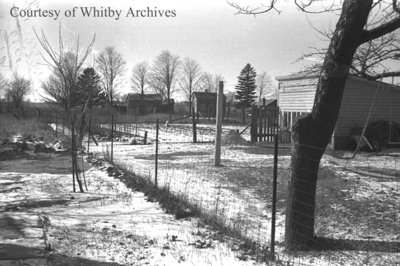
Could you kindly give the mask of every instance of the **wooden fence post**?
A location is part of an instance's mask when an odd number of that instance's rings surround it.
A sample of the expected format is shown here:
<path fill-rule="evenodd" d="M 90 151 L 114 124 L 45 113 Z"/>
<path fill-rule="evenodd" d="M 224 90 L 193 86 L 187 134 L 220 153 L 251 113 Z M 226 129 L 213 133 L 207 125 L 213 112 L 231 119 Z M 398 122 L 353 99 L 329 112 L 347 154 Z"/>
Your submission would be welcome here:
<path fill-rule="evenodd" d="M 252 107 L 251 116 L 251 125 L 250 130 L 251 138 L 251 142 L 257 142 L 257 126 L 258 128 L 257 121 L 257 114 L 258 114 L 257 110 L 257 106 L 253 105 Z"/>
<path fill-rule="evenodd" d="M 215 148 L 215 159 L 214 157 L 215 166 L 219 166 L 221 165 L 220 160 L 221 162 L 221 137 L 222 129 L 223 109 L 223 96 L 224 98 L 223 92 L 223 88 L 224 84 L 223 81 L 219 81 L 219 88 L 217 96 L 217 102 L 216 123 L 216 127 Z"/>

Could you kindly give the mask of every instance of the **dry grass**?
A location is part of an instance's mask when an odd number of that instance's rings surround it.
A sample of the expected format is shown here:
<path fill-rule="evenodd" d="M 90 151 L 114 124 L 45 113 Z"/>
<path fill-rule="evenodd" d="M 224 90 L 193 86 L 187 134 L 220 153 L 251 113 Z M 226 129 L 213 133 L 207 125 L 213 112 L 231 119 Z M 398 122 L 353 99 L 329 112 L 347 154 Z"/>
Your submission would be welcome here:
<path fill-rule="evenodd" d="M 50 126 L 41 122 L 36 119 L 20 120 L 9 114 L 1 114 L 0 121 L 0 141 L 8 140 L 14 135 L 21 135 L 24 139 L 39 140 L 46 142 L 52 142 L 57 139 L 55 133 Z"/>

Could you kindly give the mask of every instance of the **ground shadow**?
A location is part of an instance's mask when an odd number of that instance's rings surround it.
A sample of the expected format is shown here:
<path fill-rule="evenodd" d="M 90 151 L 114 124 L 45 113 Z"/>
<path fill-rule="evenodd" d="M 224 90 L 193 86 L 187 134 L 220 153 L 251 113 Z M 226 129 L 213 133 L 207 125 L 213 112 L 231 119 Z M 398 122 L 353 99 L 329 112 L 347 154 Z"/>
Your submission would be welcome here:
<path fill-rule="evenodd" d="M 270 145 L 268 145 L 264 143 L 262 144 L 258 144 L 247 146 L 235 146 L 229 147 L 229 149 L 234 150 L 239 150 L 249 154 L 253 154 L 258 155 L 258 154 L 263 155 L 273 155 L 274 153 L 274 146 L 272 142 Z M 282 146 L 278 147 L 278 156 L 285 156 L 290 155 L 291 151 L 291 148 L 286 146 Z"/>
<path fill-rule="evenodd" d="M 351 251 L 349 250 L 358 251 L 383 252 L 388 252 L 395 253 L 400 252 L 400 242 L 379 241 L 369 240 L 359 240 L 337 239 L 317 237 L 315 245 L 315 249 L 323 251 L 339 251 L 337 250 L 344 251 Z"/>
<path fill-rule="evenodd" d="M 18 157 L 10 160 L 5 160 L 1 161 L 0 173 L 3 172 L 11 172 L 23 174 L 25 173 L 30 174 L 71 174 L 72 169 L 71 156 L 68 154 L 62 153 L 64 154 L 50 154 L 40 153 L 36 154 L 32 153 L 25 153 Z M 90 169 L 92 166 L 85 161 L 83 161 L 84 169 L 86 171 Z M 79 167 L 82 168 L 82 162 L 81 158 L 78 158 Z"/>
<path fill-rule="evenodd" d="M 24 221 L 18 220 L 13 217 L 10 216 L 5 213 L 2 213 L 4 214 L 0 216 L 0 224 L 1 228 L 0 233 L 0 237 L 4 239 L 17 239 L 24 236 L 23 225 Z M 2 258 L 1 254 L 2 250 L 0 248 L 0 258 Z"/>
<path fill-rule="evenodd" d="M 63 199 L 44 199 L 42 200 L 28 200 L 20 202 L 10 204 L 6 205 L 3 207 L 4 211 L 9 211 L 18 210 L 20 211 L 25 209 L 29 209 L 45 207 L 50 207 L 54 205 L 63 205 L 69 202 L 69 200 Z"/>
<path fill-rule="evenodd" d="M 199 151 L 200 152 L 193 151 L 190 151 L 186 152 L 176 152 L 159 154 L 158 157 L 158 159 L 163 160 L 173 160 L 178 158 L 179 157 L 189 157 L 206 155 L 210 155 L 210 153 L 209 152 L 205 152 Z M 135 159 L 151 160 L 155 160 L 155 155 L 153 154 L 150 155 L 136 156 L 135 155 Z"/>
<path fill-rule="evenodd" d="M 59 254 L 53 254 L 43 249 L 23 246 L 19 245 L 11 244 L 0 244 L 0 262 L 5 261 L 11 261 L 15 262 L 15 265 L 24 265 L 24 260 L 34 261 L 38 262 L 35 265 L 66 266 L 78 266 L 82 265 L 89 266 L 119 266 L 122 264 L 103 262 L 92 260 L 76 257 L 71 257 Z"/>

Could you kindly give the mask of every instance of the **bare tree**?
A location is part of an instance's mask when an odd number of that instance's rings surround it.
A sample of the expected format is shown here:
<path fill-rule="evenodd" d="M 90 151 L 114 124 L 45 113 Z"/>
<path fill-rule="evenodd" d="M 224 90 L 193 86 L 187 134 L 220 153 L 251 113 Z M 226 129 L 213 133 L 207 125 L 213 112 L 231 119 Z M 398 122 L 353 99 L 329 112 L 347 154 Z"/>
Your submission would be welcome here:
<path fill-rule="evenodd" d="M 193 92 L 198 91 L 201 85 L 203 78 L 200 65 L 193 59 L 189 58 L 185 58 L 182 63 L 182 71 L 180 80 L 179 84 L 184 95 L 189 104 L 189 114 L 192 115 L 192 108 Z"/>
<path fill-rule="evenodd" d="M 213 74 L 206 72 L 202 74 L 204 75 L 203 76 L 202 81 L 201 88 L 200 90 L 209 92 L 216 93 L 218 89 L 219 85 L 219 82 L 224 80 L 224 77 L 220 74 Z"/>
<path fill-rule="evenodd" d="M 220 81 L 224 81 L 225 78 L 224 78 L 222 74 L 215 74 L 214 77 L 214 92 L 217 93 L 219 86 Z"/>
<path fill-rule="evenodd" d="M 145 106 L 143 104 L 144 95 L 147 90 L 148 90 L 150 75 L 150 68 L 147 62 L 141 62 L 134 66 L 132 73 L 131 81 L 132 83 L 132 89 L 136 92 L 140 93 L 142 101 L 139 105 L 139 113 L 143 115 Z"/>
<path fill-rule="evenodd" d="M 393 70 L 389 68 L 387 63 L 390 61 L 395 60 L 396 56 L 400 53 L 400 41 L 399 34 L 394 32 L 384 35 L 376 39 L 368 41 L 360 46 L 355 54 L 351 67 L 351 73 L 372 80 L 376 80 L 387 77 L 396 77 L 400 76 L 400 68 L 396 70 Z"/>
<path fill-rule="evenodd" d="M 117 79 L 121 77 L 125 71 L 125 67 L 126 63 L 123 59 L 122 55 L 116 51 L 114 47 L 106 47 L 104 51 L 96 58 L 96 62 L 98 70 L 103 79 L 104 87 L 105 92 L 108 96 L 111 106 L 113 105 L 113 101 L 116 93 L 116 83 Z"/>
<path fill-rule="evenodd" d="M 226 120 L 228 120 L 230 115 L 231 108 L 234 106 L 235 102 L 235 97 L 236 93 L 234 91 L 230 91 L 227 93 L 226 100 L 226 105 L 227 109 L 226 116 Z"/>
<path fill-rule="evenodd" d="M 265 71 L 261 72 L 263 73 L 258 74 L 256 80 L 258 96 L 258 100 L 260 101 L 264 98 L 272 99 L 276 99 L 277 95 L 277 91 L 274 87 L 274 85 L 271 76 Z"/>
<path fill-rule="evenodd" d="M 78 106 L 81 101 L 77 84 L 79 75 L 80 72 L 75 68 L 77 68 L 76 61 L 77 55 L 71 51 L 67 51 L 63 53 L 62 58 L 59 58 L 61 71 L 55 68 L 53 69 L 53 73 L 47 80 L 42 83 L 42 87 L 47 96 L 42 97 L 49 102 L 53 102 L 57 104 L 63 109 L 67 112 Z M 64 79 L 69 80 L 65 83 Z"/>
<path fill-rule="evenodd" d="M 161 94 L 164 99 L 170 104 L 172 94 L 173 94 L 175 87 L 175 83 L 178 77 L 178 72 L 180 64 L 179 56 L 172 55 L 169 51 L 165 50 L 158 56 L 156 58 L 153 64 L 153 66 L 150 81 L 151 86 L 155 92 Z"/>
<path fill-rule="evenodd" d="M 204 71 L 203 76 L 201 87 L 203 91 L 213 92 L 215 91 L 215 87 L 213 75 L 211 73 L 205 72 Z"/>
<path fill-rule="evenodd" d="M 60 24 L 59 31 L 59 47 L 58 52 L 52 47 L 43 31 L 41 31 L 40 37 L 35 30 L 35 34 L 47 57 L 43 56 L 43 58 L 47 63 L 53 74 L 46 83 L 43 84 L 43 88 L 47 91 L 49 96 L 47 100 L 58 103 L 63 109 L 69 123 L 71 135 L 71 149 L 72 165 L 73 189 L 75 193 L 75 179 L 77 182 L 81 193 L 84 192 L 81 180 L 79 176 L 77 154 L 78 150 L 77 135 L 78 127 L 81 135 L 84 131 L 86 106 L 78 113 L 76 109 L 75 103 L 77 92 L 77 87 L 78 78 L 84 63 L 92 48 L 95 38 L 94 36 L 87 48 L 80 54 L 79 37 L 78 38 L 75 51 L 69 51 L 64 48 Z M 80 118 L 77 117 L 80 112 Z"/>
<path fill-rule="evenodd" d="M 338 116 L 344 89 L 354 56 L 358 47 L 373 40 L 391 33 L 400 28 L 400 7 L 397 0 L 388 1 L 376 0 L 344 0 L 340 1 L 332 1 L 332 6 L 320 12 L 329 12 L 340 7 L 340 15 L 331 39 L 322 64 L 313 107 L 310 114 L 298 119 L 292 129 L 292 141 L 291 180 L 289 186 L 289 197 L 287 203 L 285 239 L 286 247 L 290 250 L 308 249 L 320 244 L 314 233 L 316 194 L 316 189 L 319 165 L 321 158 L 331 138 Z M 256 14 L 265 13 L 276 9 L 277 0 L 270 0 L 268 5 L 262 9 L 252 10 L 235 5 L 239 13 L 252 13 Z M 303 12 L 317 12 L 310 8 L 312 4 L 320 2 L 311 0 L 305 1 L 295 0 L 294 2 Z M 378 14 L 382 19 L 372 27 L 367 26 L 372 14 Z"/>
<path fill-rule="evenodd" d="M 7 81 L 4 77 L 2 73 L 0 73 L 0 96 L 4 93 L 6 89 L 8 84 L 7 85 Z"/>
<path fill-rule="evenodd" d="M 398 32 L 392 32 L 369 41 L 360 45 L 354 54 L 352 63 L 350 67 L 350 73 L 371 80 L 376 80 L 388 77 L 400 77 L 400 69 L 392 69 L 389 67 L 400 55 L 400 37 Z M 311 51 L 303 55 L 299 60 L 304 60 L 314 61 L 314 63 L 307 67 L 312 71 L 319 71 L 322 65 L 324 55 L 326 54 L 327 49 L 315 47 Z M 321 40 L 329 41 L 333 34 L 332 30 L 323 31 L 315 28 L 314 29 L 321 35 Z M 367 27 L 371 27 L 377 24 L 377 22 L 370 22 Z"/>
<path fill-rule="evenodd" d="M 4 77 L 2 73 L 0 73 L 0 114 L 3 110 L 3 102 L 5 95 L 6 97 L 5 93 L 8 86 L 8 82 Z"/>
<path fill-rule="evenodd" d="M 20 115 L 22 117 L 24 116 L 23 111 L 23 103 L 24 99 L 30 91 L 31 87 L 31 81 L 23 77 L 16 73 L 15 72 L 10 82 L 6 91 L 6 98 L 8 98 L 12 104 L 14 111 L 16 115 Z"/>
<path fill-rule="evenodd" d="M 150 72 L 150 68 L 147 62 L 141 62 L 134 66 L 132 73 L 131 81 L 132 83 L 132 89 L 136 92 L 141 93 L 139 94 L 144 95 L 148 85 L 149 81 Z"/>

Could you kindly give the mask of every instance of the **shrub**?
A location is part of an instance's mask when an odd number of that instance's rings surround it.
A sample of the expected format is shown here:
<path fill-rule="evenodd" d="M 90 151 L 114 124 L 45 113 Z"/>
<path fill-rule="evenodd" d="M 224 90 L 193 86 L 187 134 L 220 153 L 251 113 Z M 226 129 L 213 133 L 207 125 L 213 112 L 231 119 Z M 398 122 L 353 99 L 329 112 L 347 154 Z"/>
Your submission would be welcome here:
<path fill-rule="evenodd" d="M 390 141 L 400 141 L 400 126 L 392 121 L 392 125 L 389 124 L 389 122 L 382 120 L 376 120 L 378 121 L 371 122 L 367 127 L 365 133 L 366 138 L 371 142 L 371 143 L 376 142 L 382 147 L 384 147 L 388 145 L 389 139 L 390 137 Z"/>

